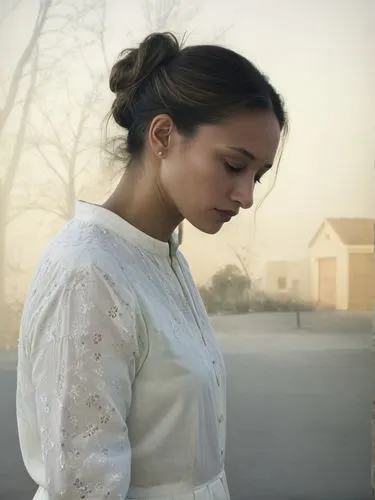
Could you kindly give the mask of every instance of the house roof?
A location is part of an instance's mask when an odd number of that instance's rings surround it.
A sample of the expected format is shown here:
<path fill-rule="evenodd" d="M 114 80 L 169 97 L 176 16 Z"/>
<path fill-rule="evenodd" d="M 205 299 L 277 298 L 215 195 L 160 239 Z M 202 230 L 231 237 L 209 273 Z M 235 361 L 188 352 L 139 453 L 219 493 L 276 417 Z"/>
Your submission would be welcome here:
<path fill-rule="evenodd" d="M 374 245 L 375 234 L 374 231 L 375 219 L 361 218 L 328 218 L 320 227 L 310 243 L 309 247 L 315 242 L 323 227 L 325 222 L 328 222 L 341 240 L 344 245 Z"/>

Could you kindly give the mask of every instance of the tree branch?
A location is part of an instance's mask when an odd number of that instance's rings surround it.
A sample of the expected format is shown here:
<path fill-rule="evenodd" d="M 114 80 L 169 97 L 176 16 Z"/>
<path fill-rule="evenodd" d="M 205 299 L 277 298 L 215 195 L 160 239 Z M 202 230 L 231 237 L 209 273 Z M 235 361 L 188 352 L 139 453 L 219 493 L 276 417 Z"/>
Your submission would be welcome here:
<path fill-rule="evenodd" d="M 18 90 L 22 74 L 26 65 L 30 58 L 36 46 L 39 37 L 42 31 L 47 18 L 47 15 L 53 0 L 45 0 L 40 2 L 39 10 L 33 32 L 30 39 L 17 64 L 13 74 L 4 107 L 0 111 L 0 137 L 6 122 L 11 112 Z"/>
<path fill-rule="evenodd" d="M 62 142 L 60 136 L 59 132 L 56 128 L 51 118 L 50 114 L 44 111 L 44 110 L 41 106 L 39 109 L 44 117 L 47 121 L 50 127 L 52 132 L 55 139 L 55 141 L 49 141 L 49 143 L 54 145 L 58 151 L 65 164 L 68 165 L 70 160 L 68 155 L 67 155 L 65 147 Z"/>
<path fill-rule="evenodd" d="M 44 152 L 39 143 L 34 143 L 34 146 L 41 156 L 48 166 L 51 171 L 57 176 L 64 186 L 66 186 L 67 182 L 66 181 L 55 166 L 52 163 Z"/>
<path fill-rule="evenodd" d="M 39 202 L 35 202 L 28 205 L 27 205 L 22 208 L 23 211 L 17 214 L 16 214 L 12 217 L 10 217 L 8 223 L 14 220 L 20 215 L 27 211 L 43 211 L 49 213 L 47 214 L 52 214 L 64 220 L 68 219 L 67 215 L 63 208 L 58 208 L 60 207 L 55 208 L 52 206 L 46 206 Z"/>
<path fill-rule="evenodd" d="M 13 149 L 13 152 L 10 163 L 5 175 L 3 195 L 4 196 L 3 205 L 6 208 L 18 167 L 20 158 L 22 153 L 22 147 L 24 142 L 26 131 L 27 118 L 31 104 L 36 79 L 38 64 L 38 51 L 36 51 L 33 61 L 32 72 L 31 78 L 22 111 L 20 124 Z"/>

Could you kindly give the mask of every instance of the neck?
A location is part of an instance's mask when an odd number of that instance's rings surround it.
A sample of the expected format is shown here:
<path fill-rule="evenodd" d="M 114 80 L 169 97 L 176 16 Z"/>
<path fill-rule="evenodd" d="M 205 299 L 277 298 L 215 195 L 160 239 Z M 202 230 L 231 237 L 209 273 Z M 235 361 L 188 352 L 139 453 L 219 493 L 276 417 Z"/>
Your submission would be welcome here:
<path fill-rule="evenodd" d="M 161 241 L 169 241 L 173 232 L 183 219 L 178 212 L 166 198 L 159 186 L 158 180 L 140 172 L 140 168 L 133 166 L 126 170 L 118 185 L 113 193 L 110 197 L 103 205 L 103 207 L 117 214 L 136 228 L 152 237 Z"/>

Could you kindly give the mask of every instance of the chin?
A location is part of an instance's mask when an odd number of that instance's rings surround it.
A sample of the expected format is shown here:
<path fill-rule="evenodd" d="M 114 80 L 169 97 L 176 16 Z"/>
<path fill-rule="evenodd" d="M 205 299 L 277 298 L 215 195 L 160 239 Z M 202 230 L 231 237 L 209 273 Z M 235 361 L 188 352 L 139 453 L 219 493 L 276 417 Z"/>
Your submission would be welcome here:
<path fill-rule="evenodd" d="M 223 223 L 214 223 L 210 222 L 202 223 L 203 222 L 196 223 L 192 221 L 189 221 L 195 228 L 204 233 L 207 234 L 213 235 L 218 233 L 221 229 L 223 227 Z"/>
<path fill-rule="evenodd" d="M 213 235 L 218 233 L 222 228 L 223 224 L 219 225 L 221 226 L 212 226 L 208 228 L 202 229 L 200 230 L 206 234 L 210 234 Z"/>

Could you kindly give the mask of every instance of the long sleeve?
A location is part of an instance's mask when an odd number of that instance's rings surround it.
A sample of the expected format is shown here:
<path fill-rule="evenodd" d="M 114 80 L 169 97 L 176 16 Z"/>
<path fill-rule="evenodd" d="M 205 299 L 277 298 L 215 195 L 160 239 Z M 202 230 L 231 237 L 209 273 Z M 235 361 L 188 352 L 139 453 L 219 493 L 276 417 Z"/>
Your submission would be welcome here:
<path fill-rule="evenodd" d="M 36 397 L 36 408 L 48 488 L 48 500 L 78 500 L 125 499 L 130 484 L 131 452 L 127 429 L 127 418 L 132 398 L 132 386 L 137 371 L 145 356 L 146 344 L 143 337 L 138 334 L 134 300 L 129 292 L 117 290 L 110 276 L 94 266 L 77 269 L 71 276 L 61 280 L 51 294 L 46 307 L 38 313 L 38 340 L 31 349 L 33 360 L 32 376 Z"/>

